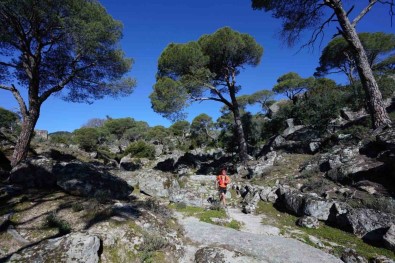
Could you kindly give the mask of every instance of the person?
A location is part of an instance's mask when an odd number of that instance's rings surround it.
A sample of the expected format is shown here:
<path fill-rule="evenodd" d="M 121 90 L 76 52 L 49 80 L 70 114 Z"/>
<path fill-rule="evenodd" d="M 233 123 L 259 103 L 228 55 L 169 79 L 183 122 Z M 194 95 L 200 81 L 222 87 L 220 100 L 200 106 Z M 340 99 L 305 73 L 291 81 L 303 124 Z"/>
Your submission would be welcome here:
<path fill-rule="evenodd" d="M 227 185 L 231 182 L 230 178 L 226 173 L 226 168 L 222 168 L 220 174 L 217 176 L 216 181 L 216 187 L 218 187 L 220 203 L 222 203 L 223 206 L 226 207 L 226 201 Z"/>

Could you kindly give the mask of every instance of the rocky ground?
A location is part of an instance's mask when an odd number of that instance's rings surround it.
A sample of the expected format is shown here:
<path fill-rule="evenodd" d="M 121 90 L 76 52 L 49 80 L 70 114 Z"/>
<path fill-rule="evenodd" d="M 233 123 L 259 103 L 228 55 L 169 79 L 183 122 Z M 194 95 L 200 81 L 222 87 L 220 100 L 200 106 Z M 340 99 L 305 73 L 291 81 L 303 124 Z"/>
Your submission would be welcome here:
<path fill-rule="evenodd" d="M 197 150 L 185 153 L 175 151 L 151 160 L 127 156 L 118 162 L 104 162 L 94 154 L 63 146 L 42 145 L 36 148 L 36 153 L 9 172 L 0 169 L 0 176 L 4 179 L 0 186 L 0 262 L 114 262 L 395 262 L 395 203 L 393 198 L 395 186 L 395 128 L 386 129 L 363 141 L 344 141 L 347 135 L 338 134 L 333 138 L 317 141 L 308 129 L 298 128 L 272 139 L 263 149 L 261 154 L 245 166 L 231 164 L 228 156 L 219 149 Z M 215 186 L 215 166 L 228 165 L 232 181 L 227 196 L 229 205 L 225 210 L 219 206 Z"/>

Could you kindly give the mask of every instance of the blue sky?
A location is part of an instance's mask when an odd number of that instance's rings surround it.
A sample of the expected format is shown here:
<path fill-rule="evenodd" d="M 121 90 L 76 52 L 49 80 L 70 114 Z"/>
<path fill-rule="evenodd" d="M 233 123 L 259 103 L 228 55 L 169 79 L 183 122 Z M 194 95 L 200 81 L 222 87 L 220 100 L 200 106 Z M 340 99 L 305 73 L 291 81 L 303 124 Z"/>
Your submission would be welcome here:
<path fill-rule="evenodd" d="M 137 120 L 147 121 L 150 126 L 161 125 L 168 127 L 172 123 L 153 111 L 148 97 L 154 84 L 158 58 L 165 47 L 171 42 L 180 43 L 197 40 L 202 34 L 210 34 L 223 27 L 228 26 L 235 30 L 252 35 L 264 48 L 264 54 L 260 65 L 254 68 L 248 67 L 239 74 L 237 81 L 242 87 L 239 95 L 252 93 L 262 89 L 271 89 L 275 84 L 278 77 L 288 72 L 293 71 L 304 77 L 312 76 L 318 64 L 321 51 L 329 41 L 335 30 L 333 24 L 326 33 L 321 45 L 317 42 L 313 49 L 305 49 L 297 52 L 302 44 L 308 39 L 311 33 L 305 32 L 303 40 L 293 48 L 289 48 L 282 43 L 278 36 L 281 25 L 281 21 L 272 18 L 270 14 L 252 10 L 250 0 L 205 0 L 197 1 L 175 0 L 148 0 L 144 1 L 126 0 L 100 0 L 102 4 L 114 18 L 123 22 L 124 26 L 123 37 L 121 45 L 128 57 L 132 57 L 136 61 L 129 75 L 137 79 L 138 84 L 133 94 L 127 97 L 117 99 L 107 98 L 97 101 L 90 105 L 86 104 L 67 103 L 56 97 L 49 98 L 42 106 L 40 118 L 35 129 L 44 129 L 50 132 L 61 131 L 72 131 L 79 128 L 91 118 L 104 118 L 108 115 L 113 118 L 131 117 Z M 395 27 L 391 27 L 388 8 L 378 5 L 360 22 L 357 28 L 358 32 L 373 32 L 380 31 L 390 33 L 395 33 Z M 219 110 L 222 105 L 218 103 L 205 101 L 191 106 L 188 110 L 188 122 L 199 114 L 204 113 L 211 115 L 215 121 L 220 115 Z M 16 101 L 9 92 L 0 89 L 0 107 L 12 110 L 18 110 Z M 367 0 L 362 1 L 358 0 L 357 5 L 352 17 L 356 15 Z M 345 78 L 338 76 L 335 80 L 342 83 Z"/>

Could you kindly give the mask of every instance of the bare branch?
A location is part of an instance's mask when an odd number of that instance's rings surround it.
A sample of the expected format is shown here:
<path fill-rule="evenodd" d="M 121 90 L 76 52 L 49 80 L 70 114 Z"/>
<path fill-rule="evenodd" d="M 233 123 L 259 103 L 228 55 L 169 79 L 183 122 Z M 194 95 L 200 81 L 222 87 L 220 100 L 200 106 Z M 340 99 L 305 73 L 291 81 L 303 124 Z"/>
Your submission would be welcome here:
<path fill-rule="evenodd" d="M 379 1 L 377 0 L 370 0 L 369 3 L 369 5 L 364 8 L 358 16 L 354 19 L 352 23 L 351 22 L 352 27 L 355 27 L 358 22 L 370 11 L 374 4 L 375 4 Z"/>
<path fill-rule="evenodd" d="M 207 83 L 205 83 L 204 86 L 208 88 L 216 94 L 220 99 L 215 98 L 215 100 L 221 102 L 225 104 L 230 108 L 233 108 L 233 104 L 230 102 L 224 97 L 223 96 L 221 92 L 213 86 Z"/>
<path fill-rule="evenodd" d="M 25 103 L 22 97 L 19 92 L 15 87 L 14 85 L 8 86 L 7 86 L 0 84 L 0 89 L 2 89 L 6 90 L 11 91 L 13 95 L 17 101 L 19 105 L 21 112 L 23 118 L 27 118 L 25 117 L 28 116 L 28 111 Z"/>
<path fill-rule="evenodd" d="M 308 46 L 311 46 L 317 39 L 319 35 L 324 35 L 324 27 L 328 25 L 332 21 L 335 16 L 335 13 L 333 13 L 329 18 L 322 23 L 320 27 L 315 29 L 309 41 L 305 44 L 301 46 L 300 50 Z M 321 40 L 322 42 L 322 39 Z"/>
<path fill-rule="evenodd" d="M 14 64 L 3 62 L 0 61 L 0 65 L 6 66 L 9 67 L 17 68 L 18 67 Z"/>

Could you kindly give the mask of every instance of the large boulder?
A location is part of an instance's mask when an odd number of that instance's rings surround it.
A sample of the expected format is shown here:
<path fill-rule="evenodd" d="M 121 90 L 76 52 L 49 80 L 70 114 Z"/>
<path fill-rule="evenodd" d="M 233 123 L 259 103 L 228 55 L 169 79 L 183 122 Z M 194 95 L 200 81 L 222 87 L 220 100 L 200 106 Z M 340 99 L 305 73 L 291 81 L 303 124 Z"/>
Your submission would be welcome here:
<path fill-rule="evenodd" d="M 134 176 L 139 187 L 141 192 L 151 196 L 158 197 L 169 197 L 169 193 L 174 189 L 178 189 L 179 185 L 176 179 L 172 175 L 163 173 L 159 171 L 151 169 L 149 169 L 140 172 L 134 175 Z"/>
<path fill-rule="evenodd" d="M 303 215 L 303 211 L 305 200 L 305 195 L 300 193 L 298 190 L 290 188 L 282 187 L 280 187 L 277 191 L 278 199 L 276 200 L 276 204 L 287 211 L 291 213 L 296 215 L 301 216 Z"/>
<path fill-rule="evenodd" d="M 341 220 L 342 227 L 367 241 L 374 242 L 381 242 L 385 234 L 390 226 L 395 223 L 395 216 L 390 214 L 375 210 L 371 209 L 360 208 L 356 209 L 351 209 L 346 213 L 342 215 Z"/>
<path fill-rule="evenodd" d="M 128 185 L 126 181 L 105 171 L 102 171 L 92 164 L 77 162 L 73 162 L 71 163 L 59 163 L 54 167 L 53 171 L 57 176 L 57 185 L 68 193 L 81 196 L 89 196 L 106 198 L 125 199 L 132 193 L 133 187 Z"/>
<path fill-rule="evenodd" d="M 303 212 L 304 215 L 312 216 L 320 220 L 325 221 L 327 220 L 330 214 L 330 210 L 334 203 L 335 202 L 316 198 L 306 198 L 304 205 Z"/>
<path fill-rule="evenodd" d="M 52 188 L 56 186 L 57 178 L 57 174 L 53 172 L 54 168 L 55 162 L 52 160 L 42 156 L 34 158 L 30 158 L 21 163 L 16 166 L 11 170 L 9 179 L 11 184 L 17 184 L 27 188 Z"/>
<path fill-rule="evenodd" d="M 34 246 L 30 246 L 12 255 L 6 262 L 33 262 L 37 263 L 54 262 L 64 263 L 71 262 L 98 263 L 99 261 L 100 239 L 96 236 L 83 233 L 73 233 L 57 238 L 43 241 Z"/>

